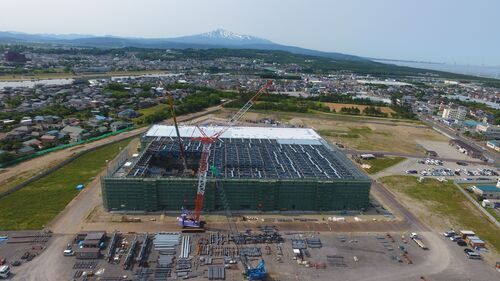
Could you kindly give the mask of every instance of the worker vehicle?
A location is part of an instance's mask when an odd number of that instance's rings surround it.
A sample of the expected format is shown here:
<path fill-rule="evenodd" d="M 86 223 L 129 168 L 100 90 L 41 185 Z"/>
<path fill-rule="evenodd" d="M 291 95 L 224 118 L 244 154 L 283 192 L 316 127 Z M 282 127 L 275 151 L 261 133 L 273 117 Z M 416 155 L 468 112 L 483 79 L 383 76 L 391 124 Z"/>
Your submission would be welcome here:
<path fill-rule="evenodd" d="M 72 246 L 71 244 L 67 244 L 66 248 L 63 252 L 63 255 L 66 256 L 73 256 L 75 254 L 73 250 L 72 251 Z"/>
<path fill-rule="evenodd" d="M 455 231 L 451 230 L 449 231 L 447 231 L 442 234 L 446 237 L 451 237 L 456 235 Z"/>
<path fill-rule="evenodd" d="M 67 249 L 63 251 L 63 255 L 66 256 L 74 256 L 74 251 L 70 249 Z"/>
<path fill-rule="evenodd" d="M 410 238 L 421 248 L 424 250 L 427 250 L 428 248 L 423 242 L 421 238 L 419 237 L 418 233 L 414 233 L 416 232 L 410 234 Z"/>
<path fill-rule="evenodd" d="M 464 248 L 464 253 L 466 254 L 469 259 L 482 259 L 481 255 L 476 252 L 475 251 L 468 248 L 466 248 L 465 250 Z"/>
<path fill-rule="evenodd" d="M 9 277 L 10 273 L 10 267 L 7 265 L 4 265 L 0 266 L 0 278 L 5 279 Z"/>

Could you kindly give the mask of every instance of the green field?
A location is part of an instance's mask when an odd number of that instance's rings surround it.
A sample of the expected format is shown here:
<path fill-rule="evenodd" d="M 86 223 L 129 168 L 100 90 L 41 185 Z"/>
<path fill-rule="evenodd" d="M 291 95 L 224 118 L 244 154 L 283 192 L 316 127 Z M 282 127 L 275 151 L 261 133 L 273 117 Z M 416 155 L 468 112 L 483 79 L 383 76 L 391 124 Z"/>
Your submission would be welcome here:
<path fill-rule="evenodd" d="M 120 149 L 126 146 L 130 142 L 130 138 L 116 143 L 105 146 L 83 155 L 72 162 L 45 177 L 30 184 L 20 190 L 0 199 L 0 230 L 17 230 L 40 229 L 57 215 L 74 197 L 78 192 L 75 188 L 79 183 L 88 184 L 92 179 L 96 177 L 105 166 L 105 161 L 113 159 L 118 153 Z"/>
<path fill-rule="evenodd" d="M 382 178 L 379 180 L 383 183 L 392 191 L 403 194 L 426 205 L 429 210 L 450 220 L 453 225 L 447 227 L 459 227 L 463 229 L 469 229 L 474 231 L 490 245 L 499 250 L 500 248 L 500 236 L 497 228 L 481 213 L 472 204 L 458 189 L 452 182 L 442 183 L 436 180 L 430 179 L 426 179 L 423 183 L 419 183 L 416 177 L 408 176 L 391 176 Z M 447 224 L 443 222 L 443 228 Z"/>
<path fill-rule="evenodd" d="M 405 160 L 405 158 L 403 157 L 383 157 L 381 158 L 377 158 L 369 160 L 363 160 L 362 162 L 363 164 L 367 164 L 371 166 L 371 168 L 365 170 L 370 174 L 375 174 L 379 172 L 397 164 Z"/>

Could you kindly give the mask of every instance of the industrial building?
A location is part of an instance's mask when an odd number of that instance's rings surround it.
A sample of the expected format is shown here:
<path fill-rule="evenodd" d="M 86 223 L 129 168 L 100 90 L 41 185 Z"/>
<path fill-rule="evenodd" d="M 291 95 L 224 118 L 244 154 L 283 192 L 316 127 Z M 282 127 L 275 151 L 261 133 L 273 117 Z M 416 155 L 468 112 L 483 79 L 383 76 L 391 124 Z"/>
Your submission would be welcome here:
<path fill-rule="evenodd" d="M 215 189 L 215 176 L 221 182 L 232 209 L 237 210 L 262 211 L 313 211 L 360 210 L 369 207 L 369 193 L 371 181 L 368 177 L 357 169 L 344 153 L 324 140 L 313 129 L 297 128 L 253 127 L 232 127 L 221 135 L 216 142 L 212 144 L 208 161 L 209 165 L 208 180 L 205 193 L 204 210 L 209 211 L 223 210 L 223 206 Z M 142 148 L 141 153 L 128 158 L 122 157 L 115 167 L 111 167 L 106 176 L 102 178 L 102 190 L 104 206 L 108 211 L 179 211 L 183 206 L 191 210 L 194 206 L 197 188 L 197 171 L 203 144 L 194 138 L 203 136 L 196 126 L 180 127 L 180 134 L 186 157 L 188 172 L 184 171 L 180 155 L 179 143 L 173 126 L 153 125 L 142 138 Z M 209 136 L 219 131 L 221 127 L 203 127 L 204 132 Z"/>
<path fill-rule="evenodd" d="M 449 142 L 450 145 L 456 147 L 459 151 L 468 155 L 473 158 L 481 158 L 483 157 L 483 153 L 479 150 L 469 144 L 464 142 L 464 141 L 457 139 L 451 139 Z"/>

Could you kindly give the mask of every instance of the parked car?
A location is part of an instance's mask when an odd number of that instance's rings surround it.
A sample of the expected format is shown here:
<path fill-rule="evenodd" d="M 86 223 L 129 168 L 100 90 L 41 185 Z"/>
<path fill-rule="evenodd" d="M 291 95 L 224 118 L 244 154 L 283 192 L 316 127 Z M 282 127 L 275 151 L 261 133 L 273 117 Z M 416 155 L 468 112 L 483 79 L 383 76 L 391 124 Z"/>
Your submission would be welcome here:
<path fill-rule="evenodd" d="M 463 239 L 459 239 L 456 241 L 457 245 L 462 246 L 467 246 L 467 244 Z"/>
<path fill-rule="evenodd" d="M 72 256 L 74 255 L 74 251 L 70 249 L 67 249 L 63 251 L 63 255 L 66 256 Z"/>
<path fill-rule="evenodd" d="M 446 237 L 451 237 L 456 235 L 455 231 L 451 230 L 449 231 L 447 231 L 442 234 Z"/>
<path fill-rule="evenodd" d="M 407 169 L 406 174 L 418 174 L 418 171 L 416 170 L 408 170 Z"/>
<path fill-rule="evenodd" d="M 451 241 L 452 240 L 454 242 L 455 242 L 459 239 L 461 239 L 461 236 L 457 235 L 453 235 L 455 236 L 451 236 L 449 237 Z"/>
<path fill-rule="evenodd" d="M 3 265 L 1 266 L 0 267 L 0 278 L 3 279 L 7 279 L 9 277 L 10 273 L 10 267 L 7 265 Z"/>
<path fill-rule="evenodd" d="M 459 162 L 456 162 L 457 165 L 463 166 L 467 166 L 469 165 L 465 162 L 457 161 Z"/>
<path fill-rule="evenodd" d="M 464 253 L 466 254 L 469 259 L 480 259 L 482 258 L 481 255 L 474 251 L 470 249 L 466 248 L 465 250 L 464 248 Z"/>

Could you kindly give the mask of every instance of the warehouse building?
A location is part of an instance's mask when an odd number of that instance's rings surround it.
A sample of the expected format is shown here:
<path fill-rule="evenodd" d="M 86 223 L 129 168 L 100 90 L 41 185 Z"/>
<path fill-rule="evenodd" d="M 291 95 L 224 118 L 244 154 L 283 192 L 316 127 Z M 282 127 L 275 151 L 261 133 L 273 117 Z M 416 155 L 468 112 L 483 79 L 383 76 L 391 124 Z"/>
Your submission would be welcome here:
<path fill-rule="evenodd" d="M 233 127 L 228 130 L 211 146 L 207 187 L 205 192 L 204 211 L 215 211 L 224 209 L 215 188 L 215 173 L 218 175 L 232 209 L 237 210 L 264 211 L 311 211 L 360 210 L 369 207 L 369 191 L 372 181 L 356 168 L 339 149 L 329 144 L 311 129 L 264 127 Z M 203 136 L 197 127 L 192 126 L 180 127 L 180 133 L 184 147 L 189 172 L 184 172 L 174 126 L 153 125 L 142 138 L 142 150 L 140 154 L 130 158 L 120 157 L 119 163 L 108 171 L 108 175 L 102 178 L 102 190 L 104 206 L 108 211 L 143 211 L 147 212 L 180 210 L 182 206 L 193 210 L 197 186 L 197 172 L 203 144 L 194 138 Z M 204 132 L 210 136 L 221 130 L 221 127 L 204 127 Z"/>

